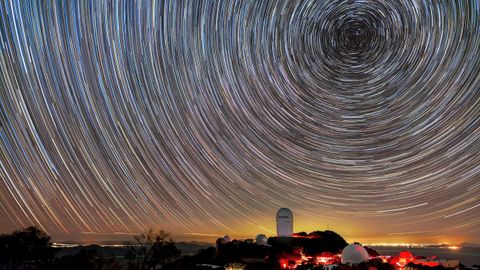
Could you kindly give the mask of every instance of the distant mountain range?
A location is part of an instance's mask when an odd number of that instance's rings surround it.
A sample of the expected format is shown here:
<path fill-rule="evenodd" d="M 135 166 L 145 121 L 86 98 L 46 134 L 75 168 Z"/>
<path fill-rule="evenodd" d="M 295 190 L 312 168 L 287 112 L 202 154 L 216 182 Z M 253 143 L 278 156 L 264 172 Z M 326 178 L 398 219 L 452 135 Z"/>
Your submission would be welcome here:
<path fill-rule="evenodd" d="M 56 257 L 60 257 L 77 254 L 83 250 L 96 250 L 100 255 L 105 256 L 125 256 L 128 251 L 128 246 L 122 246 L 117 243 L 114 245 L 110 245 L 103 243 L 100 245 L 82 245 L 71 247 L 64 248 L 57 252 Z M 207 243 L 192 241 L 194 242 L 179 242 L 175 243 L 176 247 L 181 251 L 183 255 L 192 255 L 196 254 L 200 250 L 215 246 Z"/>
<path fill-rule="evenodd" d="M 465 242 L 461 244 L 460 245 L 460 246 L 465 247 L 476 248 L 480 248 L 480 244 L 476 243 L 471 243 Z"/>

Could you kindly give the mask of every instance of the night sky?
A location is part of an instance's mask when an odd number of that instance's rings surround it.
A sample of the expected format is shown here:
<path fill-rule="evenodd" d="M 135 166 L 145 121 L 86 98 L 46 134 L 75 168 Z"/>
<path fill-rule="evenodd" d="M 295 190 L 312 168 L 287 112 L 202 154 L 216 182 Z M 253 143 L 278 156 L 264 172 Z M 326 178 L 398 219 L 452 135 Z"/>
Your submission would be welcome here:
<path fill-rule="evenodd" d="M 288 206 L 294 213 L 294 231 L 334 230 L 350 241 L 459 243 L 463 241 L 480 242 L 480 2 L 476 0 L 437 1 L 433 0 L 232 1 L 7 1 L 0 1 L 0 232 L 9 232 L 22 226 L 37 225 L 57 239 L 107 239 L 141 232 L 150 227 L 169 231 L 179 239 L 211 240 L 224 235 L 253 238 L 258 232 L 274 236 L 276 209 Z"/>

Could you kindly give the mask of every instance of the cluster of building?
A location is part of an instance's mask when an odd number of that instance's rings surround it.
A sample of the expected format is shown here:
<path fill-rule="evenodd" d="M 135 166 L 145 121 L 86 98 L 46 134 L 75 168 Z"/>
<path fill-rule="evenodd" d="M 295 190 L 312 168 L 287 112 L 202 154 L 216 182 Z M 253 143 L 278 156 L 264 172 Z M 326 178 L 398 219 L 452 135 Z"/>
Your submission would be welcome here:
<path fill-rule="evenodd" d="M 385 262 L 387 262 L 395 266 L 399 269 L 409 269 L 412 267 L 408 266 L 412 264 L 432 267 L 441 266 L 445 267 L 445 268 L 458 270 L 460 266 L 459 260 L 454 260 L 440 259 L 436 257 L 431 257 L 427 258 L 423 257 L 418 257 L 414 256 L 411 252 L 407 251 L 403 251 L 397 256 L 377 256 Z"/>
<path fill-rule="evenodd" d="M 363 263 L 367 263 L 372 260 L 380 261 L 391 265 L 400 270 L 411 270 L 418 269 L 419 266 L 430 266 L 428 267 L 442 266 L 449 269 L 459 270 L 459 260 L 451 260 L 439 259 L 435 257 L 428 258 L 422 257 L 415 257 L 410 251 L 403 251 L 397 256 L 379 256 L 377 252 L 371 249 L 366 248 L 357 243 L 348 245 L 341 250 L 342 245 L 337 253 L 324 252 L 315 256 L 306 256 L 301 246 L 297 247 L 297 243 L 311 243 L 316 240 L 324 241 L 312 236 L 294 234 L 293 225 L 293 214 L 291 210 L 287 208 L 280 208 L 276 214 L 276 222 L 277 236 L 273 237 L 269 240 L 265 234 L 258 234 L 255 238 L 254 242 L 250 241 L 258 246 L 270 247 L 275 248 L 269 244 L 277 245 L 279 243 L 288 243 L 296 248 L 289 254 L 284 254 L 278 258 L 278 262 L 283 269 L 295 269 L 302 265 L 322 265 L 326 269 L 332 269 L 340 264 L 352 266 Z M 222 246 L 231 241 L 229 237 L 226 236 L 217 240 L 217 249 Z M 244 260 L 245 261 L 252 260 L 252 257 Z M 411 267 L 415 264 L 417 267 Z M 320 242 L 313 242 L 314 244 Z"/>
<path fill-rule="evenodd" d="M 354 265 L 367 262 L 371 260 L 379 259 L 385 263 L 389 263 L 399 270 L 413 270 L 418 269 L 418 266 L 425 266 L 432 267 L 441 266 L 448 269 L 459 270 L 460 266 L 459 260 L 454 260 L 440 259 L 436 257 L 424 258 L 426 257 L 415 257 L 410 251 L 403 251 L 397 256 L 370 256 L 365 248 L 358 244 L 353 244 L 345 247 L 341 254 L 333 254 L 323 253 L 316 257 L 303 256 L 297 260 L 285 259 L 281 260 L 280 263 L 281 267 L 285 269 L 294 269 L 301 265 L 307 264 L 320 265 L 326 266 L 327 269 L 332 269 L 340 264 Z"/>

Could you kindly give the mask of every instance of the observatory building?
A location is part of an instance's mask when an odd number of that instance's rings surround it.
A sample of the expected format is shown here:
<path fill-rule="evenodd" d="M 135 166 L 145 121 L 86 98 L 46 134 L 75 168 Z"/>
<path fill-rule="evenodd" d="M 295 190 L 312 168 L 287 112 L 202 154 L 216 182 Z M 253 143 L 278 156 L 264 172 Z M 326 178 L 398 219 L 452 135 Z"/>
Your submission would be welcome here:
<path fill-rule="evenodd" d="M 277 236 L 280 237 L 292 237 L 293 233 L 293 215 L 291 210 L 287 208 L 282 208 L 280 209 L 279 209 L 276 215 L 277 231 Z"/>
<path fill-rule="evenodd" d="M 341 261 L 344 264 L 358 264 L 363 262 L 368 261 L 369 257 L 368 253 L 365 248 L 358 244 L 353 244 L 345 247 L 342 252 Z"/>
<path fill-rule="evenodd" d="M 268 245 L 268 241 L 267 237 L 263 234 L 258 234 L 255 238 L 255 242 L 257 245 L 261 245 L 265 246 Z"/>

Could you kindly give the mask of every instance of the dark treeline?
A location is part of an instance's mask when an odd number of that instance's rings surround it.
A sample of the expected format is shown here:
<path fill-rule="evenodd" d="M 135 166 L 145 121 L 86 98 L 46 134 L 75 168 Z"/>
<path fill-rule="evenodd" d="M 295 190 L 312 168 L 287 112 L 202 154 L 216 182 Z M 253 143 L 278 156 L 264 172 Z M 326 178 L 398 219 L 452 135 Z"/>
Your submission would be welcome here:
<path fill-rule="evenodd" d="M 51 247 L 51 238 L 46 233 L 35 227 L 29 227 L 25 229 L 15 231 L 11 234 L 4 234 L 0 235 L 0 269 L 25 269 L 32 265 L 41 266 L 48 264 L 54 259 L 55 249 Z"/>
<path fill-rule="evenodd" d="M 99 251 L 99 246 L 90 246 L 82 248 L 75 255 L 55 256 L 63 249 L 52 247 L 51 238 L 43 231 L 35 227 L 29 227 L 24 229 L 18 230 L 10 234 L 4 234 L 0 235 L 0 270 L 102 270 L 114 270 L 118 269 L 139 270 L 146 270 L 155 269 L 169 262 L 180 255 L 180 251 L 176 247 L 172 239 L 169 238 L 169 234 L 163 231 L 155 232 L 152 230 L 133 237 L 133 242 L 126 243 L 128 250 L 125 256 L 120 257 L 110 256 L 103 256 Z"/>

